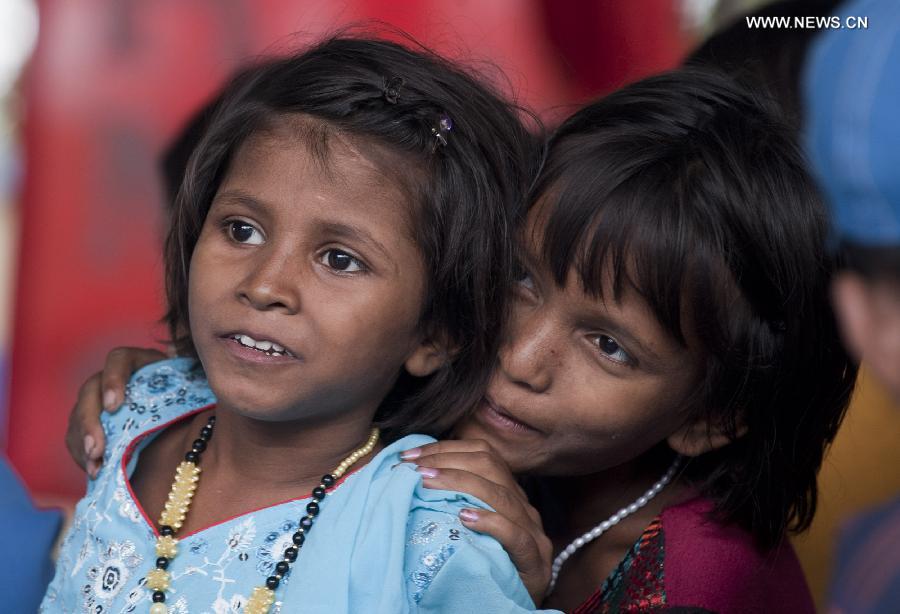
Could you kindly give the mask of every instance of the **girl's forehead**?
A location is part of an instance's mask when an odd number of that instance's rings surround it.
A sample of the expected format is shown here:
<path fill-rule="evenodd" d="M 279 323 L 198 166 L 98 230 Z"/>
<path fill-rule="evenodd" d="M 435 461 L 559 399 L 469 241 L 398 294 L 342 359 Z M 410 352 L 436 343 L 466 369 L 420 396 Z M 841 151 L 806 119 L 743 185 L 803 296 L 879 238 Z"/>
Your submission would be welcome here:
<path fill-rule="evenodd" d="M 348 175 L 348 170 L 353 170 L 352 177 L 358 180 L 366 178 L 377 185 L 390 186 L 398 181 L 397 169 L 403 167 L 401 154 L 364 135 L 355 135 L 329 122 L 309 115 L 298 114 L 276 116 L 264 127 L 251 135 L 241 147 L 255 150 L 260 156 L 276 148 L 284 148 L 303 153 L 297 156 L 298 163 L 312 163 L 318 165 L 318 171 L 325 177 L 332 180 L 339 180 Z M 343 167 L 343 173 L 335 173 L 335 166 Z"/>

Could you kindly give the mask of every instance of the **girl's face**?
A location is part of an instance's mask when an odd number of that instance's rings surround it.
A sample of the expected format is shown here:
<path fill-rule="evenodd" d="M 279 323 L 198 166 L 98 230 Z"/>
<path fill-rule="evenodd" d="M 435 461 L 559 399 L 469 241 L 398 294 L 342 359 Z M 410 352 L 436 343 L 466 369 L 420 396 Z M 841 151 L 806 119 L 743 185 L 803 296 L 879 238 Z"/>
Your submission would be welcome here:
<path fill-rule="evenodd" d="M 368 157 L 346 140 L 332 134 L 324 161 L 296 138 L 296 130 L 287 125 L 250 138 L 239 148 L 213 201 L 191 259 L 189 279 L 190 327 L 193 341 L 219 403 L 249 417 L 270 420 L 348 418 L 373 412 L 406 362 L 415 362 L 424 347 L 417 326 L 425 289 L 423 262 L 410 230 L 411 205 L 395 182 L 388 179 Z"/>
<path fill-rule="evenodd" d="M 539 260 L 540 246 L 532 244 L 523 248 L 523 263 L 526 274 L 515 291 L 511 321 L 488 392 L 471 418 L 457 428 L 458 437 L 486 439 L 516 472 L 549 475 L 573 475 L 594 473 L 625 463 L 677 433 L 684 419 L 679 410 L 697 378 L 696 358 L 667 334 L 639 294 L 627 284 L 620 301 L 615 301 L 611 290 L 605 291 L 606 302 L 583 293 L 577 274 L 571 271 L 564 289 L 557 286 L 548 268 Z M 525 237 L 541 237 L 533 212 L 529 217 Z"/>

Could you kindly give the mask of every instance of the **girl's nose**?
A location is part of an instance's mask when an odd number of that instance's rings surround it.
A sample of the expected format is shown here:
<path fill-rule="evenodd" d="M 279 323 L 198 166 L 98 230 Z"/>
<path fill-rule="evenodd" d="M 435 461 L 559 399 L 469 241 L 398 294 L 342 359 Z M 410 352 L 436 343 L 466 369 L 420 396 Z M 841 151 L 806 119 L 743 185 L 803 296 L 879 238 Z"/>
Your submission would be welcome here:
<path fill-rule="evenodd" d="M 299 274 L 295 267 L 290 267 L 291 257 L 274 253 L 267 254 L 251 264 L 242 282 L 237 289 L 238 298 L 255 308 L 262 311 L 277 310 L 289 315 L 299 312 L 300 308 Z"/>
<path fill-rule="evenodd" d="M 534 393 L 542 393 L 547 391 L 552 383 L 553 350 L 552 345 L 552 323 L 542 316 L 540 310 L 526 315 L 514 316 L 500 352 L 500 367 L 503 374 L 509 381 Z"/>

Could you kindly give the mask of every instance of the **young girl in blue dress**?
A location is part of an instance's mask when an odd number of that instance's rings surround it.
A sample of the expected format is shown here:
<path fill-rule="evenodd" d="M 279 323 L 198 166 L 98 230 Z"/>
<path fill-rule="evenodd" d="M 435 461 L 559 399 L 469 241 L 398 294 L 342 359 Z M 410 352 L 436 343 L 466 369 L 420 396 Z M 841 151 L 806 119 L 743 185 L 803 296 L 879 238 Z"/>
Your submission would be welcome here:
<path fill-rule="evenodd" d="M 189 165 L 173 217 L 166 248 L 167 322 L 183 356 L 144 367 L 131 380 L 122 410 L 105 418 L 106 451 L 102 470 L 78 506 L 42 611 L 283 612 L 524 611 L 534 607 L 509 558 L 495 541 L 461 526 L 458 511 L 479 503 L 457 493 L 423 489 L 414 467 L 401 463 L 397 452 L 434 440 L 418 433 L 440 434 L 479 399 L 495 355 L 511 259 L 507 223 L 511 207 L 523 198 L 532 141 L 512 108 L 482 84 L 429 53 L 378 40 L 334 38 L 303 53 L 243 72 L 229 87 Z"/>

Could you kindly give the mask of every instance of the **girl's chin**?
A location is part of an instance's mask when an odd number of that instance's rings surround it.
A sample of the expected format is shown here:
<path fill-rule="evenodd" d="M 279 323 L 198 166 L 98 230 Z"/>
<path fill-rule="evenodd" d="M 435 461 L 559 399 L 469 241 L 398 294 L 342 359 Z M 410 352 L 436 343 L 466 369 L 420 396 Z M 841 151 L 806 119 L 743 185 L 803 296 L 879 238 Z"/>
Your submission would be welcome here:
<path fill-rule="evenodd" d="M 487 442 L 497 453 L 508 466 L 514 475 L 524 475 L 536 473 L 540 473 L 541 468 L 540 464 L 535 462 L 539 458 L 524 446 L 511 445 L 507 442 L 496 438 L 471 418 L 467 418 L 456 425 L 451 433 L 451 438 L 458 439 L 482 440 Z"/>
<path fill-rule="evenodd" d="M 466 417 L 456 424 L 451 431 L 451 438 L 456 439 L 465 439 L 484 438 L 483 435 L 479 437 L 480 430 L 472 417 Z"/>

